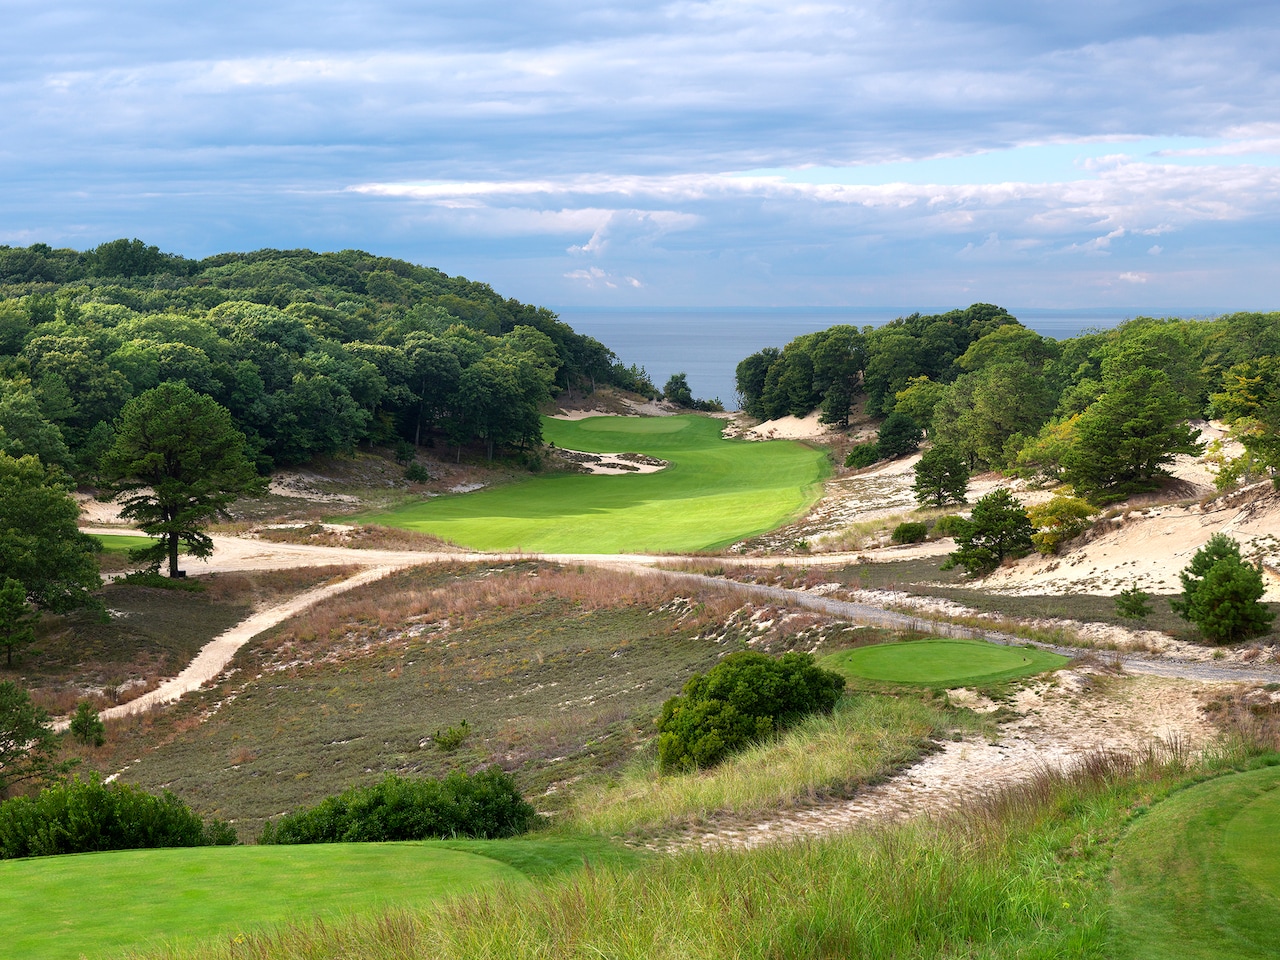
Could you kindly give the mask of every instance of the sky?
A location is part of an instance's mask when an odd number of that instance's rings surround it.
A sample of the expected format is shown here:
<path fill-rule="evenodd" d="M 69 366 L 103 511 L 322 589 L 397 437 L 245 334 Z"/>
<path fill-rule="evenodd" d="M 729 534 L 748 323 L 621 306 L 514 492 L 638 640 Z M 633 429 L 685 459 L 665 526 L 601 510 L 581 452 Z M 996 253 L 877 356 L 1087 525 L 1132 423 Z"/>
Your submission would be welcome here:
<path fill-rule="evenodd" d="M 87 247 L 129 236 L 190 257 L 257 248 L 365 249 L 462 274 L 530 303 L 608 308 L 818 306 L 944 308 L 982 301 L 1014 307 L 1196 314 L 1280 307 L 1280 6 L 1267 2 L 908 0 L 878 3 L 676 2 L 445 2 L 167 3 L 0 0 L 0 243 Z"/>

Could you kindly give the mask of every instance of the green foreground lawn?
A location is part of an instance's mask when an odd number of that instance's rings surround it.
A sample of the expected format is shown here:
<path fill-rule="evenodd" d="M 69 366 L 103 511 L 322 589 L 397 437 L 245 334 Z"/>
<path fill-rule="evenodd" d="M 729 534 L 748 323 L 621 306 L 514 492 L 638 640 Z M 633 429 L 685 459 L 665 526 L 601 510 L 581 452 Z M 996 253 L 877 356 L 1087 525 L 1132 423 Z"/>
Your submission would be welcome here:
<path fill-rule="evenodd" d="M 36 960 L 104 959 L 164 942 L 187 943 L 216 936 L 230 938 L 281 923 L 361 914 L 389 907 L 412 906 L 482 886 L 581 867 L 585 857 L 616 863 L 622 855 L 601 842 L 521 839 L 508 841 L 455 841 L 416 843 L 225 847 L 114 852 L 0 862 L 0 928 L 5 932 L 1 955 Z"/>
<path fill-rule="evenodd" d="M 1170 797 L 1137 822 L 1118 847 L 1114 866 L 1115 956 L 1137 960 L 1259 960 L 1280 955 L 1280 767 L 1267 767 L 1198 784 Z"/>
<path fill-rule="evenodd" d="M 721 439 L 722 421 L 690 415 L 658 418 L 597 417 L 573 422 L 543 418 L 544 438 L 558 447 L 597 453 L 637 452 L 666 460 L 672 465 L 655 474 L 612 476 L 561 475 L 538 477 L 495 489 L 413 503 L 389 512 L 362 515 L 359 521 L 428 532 L 474 549 L 596 553 L 689 551 L 715 548 L 771 529 L 789 521 L 812 504 L 829 469 L 825 453 L 793 441 L 751 442 Z"/>
<path fill-rule="evenodd" d="M 979 641 L 930 639 L 868 646 L 837 652 L 822 659 L 821 665 L 855 680 L 913 684 L 943 688 L 994 683 L 1056 669 L 1068 662 L 1068 658 L 1050 652 L 1028 647 L 1011 647 Z"/>

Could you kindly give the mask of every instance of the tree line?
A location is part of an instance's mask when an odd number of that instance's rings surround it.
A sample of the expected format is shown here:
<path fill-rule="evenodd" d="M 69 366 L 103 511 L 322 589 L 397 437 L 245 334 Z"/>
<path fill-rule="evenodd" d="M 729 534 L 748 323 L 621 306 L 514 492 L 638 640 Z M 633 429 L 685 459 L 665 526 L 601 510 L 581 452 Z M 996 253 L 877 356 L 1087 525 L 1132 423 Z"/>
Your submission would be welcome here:
<path fill-rule="evenodd" d="M 821 411 L 825 422 L 844 426 L 857 402 L 872 416 L 884 417 L 882 444 L 855 451 L 856 466 L 911 450 L 925 437 L 960 460 L 968 470 L 989 469 L 1072 484 L 1078 494 L 1102 503 L 1150 487 L 1175 455 L 1203 450 L 1187 421 L 1199 417 L 1224 419 L 1244 448 L 1243 457 L 1219 458 L 1225 475 L 1236 479 L 1280 474 L 1280 314 L 1239 313 L 1208 320 L 1136 318 L 1110 330 L 1097 330 L 1060 341 L 1038 335 L 997 305 L 979 304 L 931 317 L 914 313 L 874 329 L 838 326 L 796 338 L 781 349 L 767 347 L 737 365 L 737 387 L 744 410 L 763 419 Z"/>
<path fill-rule="evenodd" d="M 0 449 L 16 456 L 29 454 L 90 479 L 111 442 L 115 423 L 128 400 L 164 383 L 180 381 L 228 409 L 260 471 L 375 442 L 480 444 L 487 454 L 540 442 L 539 406 L 561 389 L 609 384 L 655 396 L 644 370 L 623 365 L 604 344 L 574 331 L 548 310 L 501 297 L 488 286 L 425 267 L 356 251 L 265 250 L 190 260 L 123 238 L 83 252 L 37 244 L 24 248 L 0 247 Z"/>

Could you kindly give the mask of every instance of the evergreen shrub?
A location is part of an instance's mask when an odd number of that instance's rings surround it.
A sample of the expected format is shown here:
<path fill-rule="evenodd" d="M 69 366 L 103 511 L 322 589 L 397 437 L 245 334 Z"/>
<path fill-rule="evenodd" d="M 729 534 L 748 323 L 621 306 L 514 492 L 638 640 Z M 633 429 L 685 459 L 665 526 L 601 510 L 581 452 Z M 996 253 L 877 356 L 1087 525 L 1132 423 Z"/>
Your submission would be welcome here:
<path fill-rule="evenodd" d="M 705 674 L 694 674 L 685 684 L 682 694 L 665 702 L 659 720 L 658 760 L 663 771 L 683 771 L 714 766 L 730 754 L 781 731 L 811 713 L 831 713 L 846 684 L 842 675 L 817 667 L 809 654 L 790 652 L 779 658 L 744 650 L 728 656 Z"/>
<path fill-rule="evenodd" d="M 487 839 L 508 837 L 525 832 L 532 826 L 537 812 L 524 800 L 511 777 L 495 766 L 472 775 L 457 770 L 442 780 L 400 777 L 392 774 L 370 787 L 357 787 L 267 824 L 258 842 L 268 844 L 401 841 L 459 837 Z"/>
<path fill-rule="evenodd" d="M 911 544 L 923 542 L 927 538 L 928 526 L 926 522 L 903 522 L 896 526 L 891 535 L 892 542 L 896 544 Z"/>
<path fill-rule="evenodd" d="M 228 823 L 215 820 L 206 823 L 182 801 L 167 791 L 158 797 L 124 783 L 103 784 L 95 778 L 85 781 L 77 777 L 49 787 L 33 797 L 17 797 L 0 803 L 0 859 L 114 850 L 225 845 L 236 843 L 235 831 Z"/>

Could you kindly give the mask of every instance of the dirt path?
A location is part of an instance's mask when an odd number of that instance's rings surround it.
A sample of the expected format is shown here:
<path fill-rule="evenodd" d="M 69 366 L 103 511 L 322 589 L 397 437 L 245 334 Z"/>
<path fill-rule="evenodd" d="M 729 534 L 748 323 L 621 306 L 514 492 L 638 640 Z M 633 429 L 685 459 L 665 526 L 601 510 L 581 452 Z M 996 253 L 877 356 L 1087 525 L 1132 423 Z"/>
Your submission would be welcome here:
<path fill-rule="evenodd" d="M 184 670 L 155 689 L 127 703 L 102 711 L 101 718 L 108 719 L 144 711 L 157 705 L 174 701 L 220 675 L 237 651 L 255 636 L 322 601 L 383 577 L 407 564 L 371 567 L 340 582 L 323 585 L 300 594 L 287 601 L 256 612 L 204 645 Z"/>

